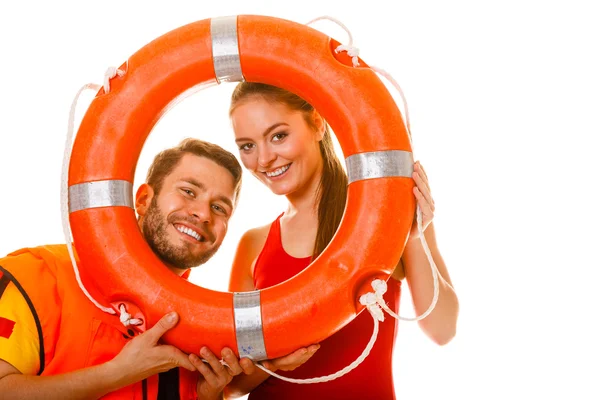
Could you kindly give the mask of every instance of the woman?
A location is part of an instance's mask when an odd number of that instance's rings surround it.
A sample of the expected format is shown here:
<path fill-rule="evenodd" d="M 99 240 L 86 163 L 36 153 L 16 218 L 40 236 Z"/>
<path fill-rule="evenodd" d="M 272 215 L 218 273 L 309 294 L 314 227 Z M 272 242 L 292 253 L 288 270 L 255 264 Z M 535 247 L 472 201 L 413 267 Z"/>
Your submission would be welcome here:
<path fill-rule="evenodd" d="M 297 95 L 276 87 L 258 83 L 243 82 L 237 86 L 232 96 L 230 114 L 242 164 L 275 194 L 285 195 L 289 203 L 288 208 L 273 223 L 247 231 L 239 243 L 231 274 L 229 291 L 249 291 L 269 287 L 292 277 L 304 269 L 322 252 L 334 235 L 344 211 L 347 191 L 347 176 L 334 150 L 331 134 L 326 123 L 313 107 Z M 380 326 L 380 332 L 371 354 L 353 371 L 333 381 L 314 384 L 294 384 L 277 379 L 258 369 L 253 375 L 236 377 L 226 389 L 230 399 L 250 392 L 249 399 L 395 399 L 391 367 L 396 325 L 396 320 L 388 316 Z M 301 379 L 322 376 L 337 372 L 351 363 L 362 353 L 372 334 L 373 322 L 369 313 L 363 312 L 344 328 L 318 345 L 313 345 L 283 357 L 265 362 L 265 366 L 273 371 L 280 370 L 287 376 Z M 439 344 L 445 344 L 454 336 L 458 309 L 458 303 L 445 265 L 436 245 L 432 221 L 434 206 L 425 172 L 416 162 L 413 177 L 416 183 L 414 193 L 423 213 L 423 225 L 426 238 L 439 272 L 440 288 L 439 300 L 433 312 L 419 323 L 426 334 Z M 406 277 L 418 314 L 429 308 L 433 295 L 433 282 L 430 266 L 421 245 L 415 222 L 403 255 L 389 282 L 385 299 L 394 312 L 398 310 L 401 280 Z"/>

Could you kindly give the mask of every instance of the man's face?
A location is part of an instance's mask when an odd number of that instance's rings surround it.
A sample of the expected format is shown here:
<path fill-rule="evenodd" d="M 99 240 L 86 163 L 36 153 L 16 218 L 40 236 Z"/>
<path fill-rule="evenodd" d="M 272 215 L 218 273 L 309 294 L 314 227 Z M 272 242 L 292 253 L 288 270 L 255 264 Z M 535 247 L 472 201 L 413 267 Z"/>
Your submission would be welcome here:
<path fill-rule="evenodd" d="M 142 233 L 152 249 L 167 265 L 183 270 L 203 264 L 218 250 L 227 232 L 228 221 L 233 211 L 234 197 L 234 179 L 228 170 L 209 159 L 191 154 L 185 154 L 170 174 L 165 177 L 160 193 L 154 193 L 146 199 L 146 208 L 138 209 Z"/>

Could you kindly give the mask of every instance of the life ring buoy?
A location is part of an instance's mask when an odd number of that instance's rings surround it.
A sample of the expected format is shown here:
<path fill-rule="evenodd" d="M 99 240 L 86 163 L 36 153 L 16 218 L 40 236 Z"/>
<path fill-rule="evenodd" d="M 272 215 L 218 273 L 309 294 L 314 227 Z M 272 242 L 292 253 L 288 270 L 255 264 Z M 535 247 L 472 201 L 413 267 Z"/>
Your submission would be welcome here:
<path fill-rule="evenodd" d="M 164 339 L 186 352 L 197 352 L 199 344 L 205 344 L 215 353 L 225 346 L 238 350 L 238 355 L 258 360 L 282 356 L 300 347 L 319 342 L 343 327 L 365 308 L 356 301 L 360 294 L 367 292 L 372 279 L 389 277 L 400 258 L 413 221 L 416 206 L 413 194 L 411 143 L 399 109 L 383 83 L 361 59 L 360 67 L 353 67 L 349 55 L 334 52 L 339 43 L 316 30 L 295 22 L 264 16 L 239 16 L 208 19 L 186 25 L 159 37 L 136 52 L 119 68 L 127 72 L 112 79 L 110 93 L 99 90 L 82 120 L 74 143 L 69 171 L 69 217 L 79 258 L 81 280 L 92 296 L 117 310 L 120 304 L 127 304 L 146 326 L 151 326 L 165 313 L 175 309 L 180 315 L 180 323 Z M 180 279 L 165 268 L 150 249 L 139 231 L 133 206 L 132 184 L 137 161 L 146 138 L 159 118 L 175 101 L 202 83 L 244 80 L 278 86 L 298 94 L 312 104 L 330 124 L 344 152 L 349 178 L 347 207 L 338 232 L 323 253 L 304 271 L 290 280 L 264 290 L 245 293 L 218 292 L 206 289 Z"/>

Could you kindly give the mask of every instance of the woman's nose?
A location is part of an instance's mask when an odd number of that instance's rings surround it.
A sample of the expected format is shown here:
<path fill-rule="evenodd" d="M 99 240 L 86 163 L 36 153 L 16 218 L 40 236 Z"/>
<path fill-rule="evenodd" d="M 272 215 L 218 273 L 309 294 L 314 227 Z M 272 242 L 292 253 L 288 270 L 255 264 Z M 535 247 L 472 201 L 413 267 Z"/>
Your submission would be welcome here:
<path fill-rule="evenodd" d="M 264 168 L 269 166 L 276 158 L 276 153 L 271 150 L 268 146 L 264 146 L 263 148 L 259 148 L 259 155 L 258 160 L 259 166 Z"/>

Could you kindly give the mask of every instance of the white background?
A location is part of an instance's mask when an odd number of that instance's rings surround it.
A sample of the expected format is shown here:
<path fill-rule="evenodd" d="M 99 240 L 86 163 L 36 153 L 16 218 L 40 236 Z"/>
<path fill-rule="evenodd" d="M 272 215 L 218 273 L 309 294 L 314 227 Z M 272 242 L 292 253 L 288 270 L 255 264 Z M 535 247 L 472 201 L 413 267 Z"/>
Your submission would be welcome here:
<path fill-rule="evenodd" d="M 446 347 L 437 347 L 422 334 L 416 324 L 401 322 L 394 357 L 394 374 L 399 398 L 408 399 L 517 399 L 548 398 L 599 399 L 600 392 L 597 385 L 599 352 L 597 320 L 599 266 L 597 254 L 599 213 L 597 139 L 600 129 L 600 63 L 598 56 L 600 25 L 591 1 L 401 1 L 331 2 L 307 0 L 299 2 L 237 1 L 166 1 L 2 2 L 0 14 L 0 255 L 25 246 L 63 242 L 59 208 L 59 182 L 69 108 L 75 92 L 86 82 L 100 83 L 107 66 L 118 66 L 143 45 L 166 32 L 195 20 L 234 14 L 261 14 L 305 22 L 322 15 L 331 15 L 347 24 L 365 61 L 390 71 L 402 85 L 410 106 L 415 156 L 425 165 L 436 201 L 438 239 L 461 303 L 457 338 Z M 135 188 L 140 184 L 152 155 L 188 136 L 200 137 L 236 151 L 226 113 L 232 85 L 222 85 L 188 98 L 160 121 L 147 142 L 138 165 Z M 240 206 L 232 220 L 229 235 L 218 255 L 193 276 L 194 282 L 223 291 L 238 237 L 247 229 L 270 222 L 283 208 L 286 201 L 274 197 L 246 174 Z M 331 23 L 321 22 L 314 26 L 345 44 L 345 32 Z M 94 95 L 88 91 L 80 103 L 79 118 Z M 411 314 L 410 297 L 404 292 L 402 313 Z"/>

